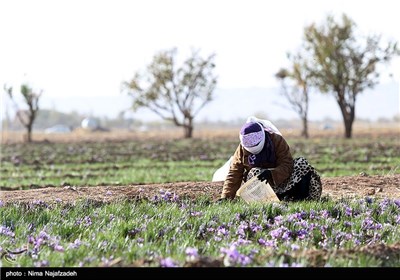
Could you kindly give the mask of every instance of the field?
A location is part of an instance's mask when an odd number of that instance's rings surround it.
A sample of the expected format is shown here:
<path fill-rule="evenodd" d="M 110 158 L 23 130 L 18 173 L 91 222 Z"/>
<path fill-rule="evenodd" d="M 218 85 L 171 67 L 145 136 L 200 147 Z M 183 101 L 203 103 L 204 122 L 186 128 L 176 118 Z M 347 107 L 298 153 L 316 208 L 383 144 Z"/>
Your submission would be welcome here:
<path fill-rule="evenodd" d="M 312 133 L 312 137 L 306 141 L 290 131 L 282 131 L 290 145 L 294 156 L 304 156 L 320 173 L 323 185 L 322 199 L 316 202 L 277 203 L 262 205 L 249 205 L 239 199 L 229 203 L 214 203 L 222 188 L 222 182 L 211 182 L 213 172 L 227 160 L 239 142 L 236 130 L 198 131 L 193 139 L 180 139 L 181 131 L 97 133 L 78 133 L 65 136 L 34 134 L 35 142 L 28 145 L 21 143 L 22 136 L 17 134 L 3 135 L 1 148 L 0 209 L 2 220 L 0 227 L 0 250 L 3 266 L 20 267 L 76 267 L 123 266 L 160 267 L 173 266 L 184 267 L 238 266 L 267 267 L 274 266 L 339 267 L 400 266 L 400 142 L 398 129 L 356 130 L 353 139 L 346 140 L 336 131 Z"/>

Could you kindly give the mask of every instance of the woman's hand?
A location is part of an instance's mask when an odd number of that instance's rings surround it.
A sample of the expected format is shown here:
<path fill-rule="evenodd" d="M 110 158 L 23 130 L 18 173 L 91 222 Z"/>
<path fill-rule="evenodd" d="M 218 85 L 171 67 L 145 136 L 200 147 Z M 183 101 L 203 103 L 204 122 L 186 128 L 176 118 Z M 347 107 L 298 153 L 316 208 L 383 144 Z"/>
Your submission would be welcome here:
<path fill-rule="evenodd" d="M 268 184 L 268 181 L 272 180 L 272 174 L 270 170 L 267 169 L 265 170 L 261 173 L 257 175 L 257 178 L 261 181 L 266 181 Z"/>

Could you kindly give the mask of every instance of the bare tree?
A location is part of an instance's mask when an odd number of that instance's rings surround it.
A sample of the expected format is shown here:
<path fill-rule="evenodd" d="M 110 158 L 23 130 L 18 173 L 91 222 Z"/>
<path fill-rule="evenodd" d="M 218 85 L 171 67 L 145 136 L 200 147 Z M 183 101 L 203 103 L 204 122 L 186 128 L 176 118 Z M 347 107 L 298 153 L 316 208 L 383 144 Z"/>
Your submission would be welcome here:
<path fill-rule="evenodd" d="M 39 101 L 42 91 L 38 93 L 34 92 L 33 89 L 26 84 L 21 84 L 20 92 L 24 99 L 24 101 L 29 108 L 26 110 L 21 110 L 18 105 L 18 104 L 14 98 L 13 91 L 12 87 L 8 87 L 4 84 L 4 89 L 7 93 L 12 101 L 13 104 L 16 111 L 16 115 L 18 119 L 27 130 L 27 135 L 26 139 L 28 143 L 32 141 L 32 130 L 34 122 L 37 116 L 37 112 L 39 111 Z"/>
<path fill-rule="evenodd" d="M 321 92 L 333 94 L 342 113 L 345 129 L 345 138 L 351 138 L 352 134 L 352 126 L 355 119 L 355 109 L 357 96 L 367 88 L 372 88 L 378 83 L 379 73 L 377 69 L 378 64 L 383 63 L 388 63 L 395 56 L 400 54 L 400 50 L 397 47 L 397 42 L 390 42 L 384 47 L 380 47 L 380 42 L 381 36 L 374 35 L 366 37 L 365 42 L 355 35 L 355 30 L 356 24 L 347 16 L 343 13 L 341 23 L 337 23 L 332 16 L 328 16 L 326 21 L 323 25 L 319 26 L 312 24 L 304 28 L 305 46 L 313 62 L 310 69 L 316 86 L 318 86 Z"/>
<path fill-rule="evenodd" d="M 194 126 L 193 121 L 195 117 L 206 104 L 212 100 L 212 95 L 216 85 L 217 79 L 213 72 L 215 65 L 213 62 L 215 55 L 213 54 L 204 59 L 199 56 L 199 51 L 192 51 L 192 55 L 183 62 L 182 66 L 177 67 L 175 58 L 177 51 L 175 48 L 167 51 L 162 51 L 154 56 L 152 63 L 147 67 L 147 71 L 143 74 L 137 72 L 131 80 L 123 83 L 123 91 L 126 91 L 133 99 L 133 104 L 132 108 L 134 111 L 142 107 L 146 107 L 158 115 L 165 120 L 172 121 L 176 126 L 180 126 L 184 128 L 184 134 L 185 138 L 191 138 Z"/>
<path fill-rule="evenodd" d="M 295 112 L 298 113 L 302 121 L 303 127 L 301 134 L 302 137 L 309 138 L 308 127 L 308 119 L 309 97 L 309 86 L 310 74 L 307 69 L 305 65 L 306 63 L 299 54 L 295 56 L 288 55 L 290 60 L 291 58 L 292 65 L 290 70 L 283 68 L 278 71 L 275 76 L 281 83 L 282 93 L 286 98 Z"/>

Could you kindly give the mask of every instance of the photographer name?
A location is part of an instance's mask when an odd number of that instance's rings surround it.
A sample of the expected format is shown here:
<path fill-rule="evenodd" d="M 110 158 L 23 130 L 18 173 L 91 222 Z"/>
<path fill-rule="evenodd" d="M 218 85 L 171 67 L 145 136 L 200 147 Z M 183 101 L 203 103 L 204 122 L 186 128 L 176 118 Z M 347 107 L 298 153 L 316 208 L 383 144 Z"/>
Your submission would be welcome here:
<path fill-rule="evenodd" d="M 53 271 L 47 270 L 43 272 L 41 271 L 28 271 L 28 276 L 41 276 L 58 277 L 62 276 L 61 277 L 65 276 L 66 277 L 73 276 L 77 276 L 77 272 L 75 271 L 65 271 L 55 270 Z"/>
<path fill-rule="evenodd" d="M 31 277 L 29 276 L 38 277 L 65 277 L 78 276 L 76 271 L 67 271 L 53 270 L 37 271 L 33 270 L 29 270 L 24 272 L 18 271 L 10 271 L 6 272 L 6 278 L 9 277 Z"/>

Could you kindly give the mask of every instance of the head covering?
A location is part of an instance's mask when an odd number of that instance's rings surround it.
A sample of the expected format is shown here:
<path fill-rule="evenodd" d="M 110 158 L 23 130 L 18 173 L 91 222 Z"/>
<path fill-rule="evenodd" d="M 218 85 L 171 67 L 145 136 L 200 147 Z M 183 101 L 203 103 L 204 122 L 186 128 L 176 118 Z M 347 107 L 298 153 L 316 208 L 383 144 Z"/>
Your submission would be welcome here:
<path fill-rule="evenodd" d="M 256 122 L 248 122 L 243 125 L 240 131 L 239 137 L 242 145 L 246 150 L 253 154 L 258 154 L 262 149 L 264 145 L 265 139 L 265 132 L 263 127 L 260 123 Z"/>

